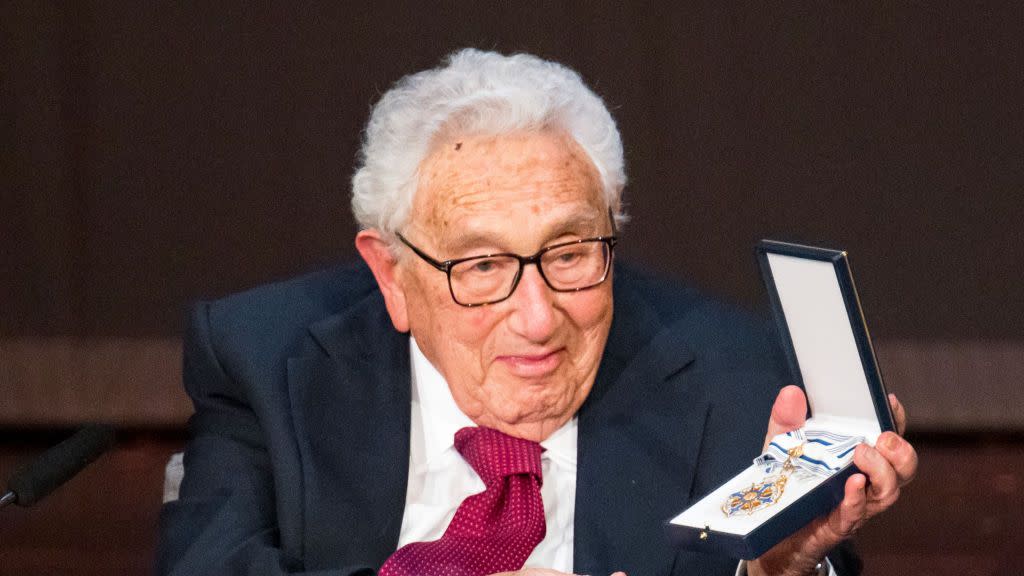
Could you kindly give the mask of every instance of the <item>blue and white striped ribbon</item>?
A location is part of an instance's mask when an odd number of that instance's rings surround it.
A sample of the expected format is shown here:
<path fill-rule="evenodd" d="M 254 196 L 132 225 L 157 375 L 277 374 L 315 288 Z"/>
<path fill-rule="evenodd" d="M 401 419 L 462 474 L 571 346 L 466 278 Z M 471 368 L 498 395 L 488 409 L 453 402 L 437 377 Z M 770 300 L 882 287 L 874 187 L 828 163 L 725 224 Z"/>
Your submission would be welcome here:
<path fill-rule="evenodd" d="M 763 469 L 766 474 L 771 474 L 780 470 L 789 456 L 790 450 L 803 444 L 803 454 L 792 461 L 797 470 L 823 477 L 828 477 L 843 468 L 852 458 L 855 447 L 865 439 L 861 436 L 849 436 L 823 430 L 801 429 L 777 435 L 772 439 L 765 453 L 754 459 L 754 464 Z"/>

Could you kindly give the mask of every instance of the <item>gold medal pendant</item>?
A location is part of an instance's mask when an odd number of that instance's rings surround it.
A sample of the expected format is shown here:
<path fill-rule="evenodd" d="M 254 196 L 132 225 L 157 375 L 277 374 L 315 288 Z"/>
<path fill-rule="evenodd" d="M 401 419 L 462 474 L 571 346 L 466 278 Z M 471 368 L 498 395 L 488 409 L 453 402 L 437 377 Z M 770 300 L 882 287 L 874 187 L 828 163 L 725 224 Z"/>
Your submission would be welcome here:
<path fill-rule="evenodd" d="M 785 461 L 779 474 L 766 477 L 759 482 L 752 484 L 748 489 L 732 493 L 726 500 L 721 509 L 726 517 L 742 514 L 750 515 L 759 510 L 777 503 L 783 494 L 789 477 L 795 469 L 793 460 L 800 457 L 803 453 L 803 443 L 789 450 Z"/>
<path fill-rule="evenodd" d="M 781 497 L 784 491 L 788 476 L 780 475 L 766 478 L 759 483 L 753 484 L 746 490 L 732 493 L 723 505 L 722 510 L 727 517 L 743 513 L 750 515 L 762 508 L 775 504 Z"/>

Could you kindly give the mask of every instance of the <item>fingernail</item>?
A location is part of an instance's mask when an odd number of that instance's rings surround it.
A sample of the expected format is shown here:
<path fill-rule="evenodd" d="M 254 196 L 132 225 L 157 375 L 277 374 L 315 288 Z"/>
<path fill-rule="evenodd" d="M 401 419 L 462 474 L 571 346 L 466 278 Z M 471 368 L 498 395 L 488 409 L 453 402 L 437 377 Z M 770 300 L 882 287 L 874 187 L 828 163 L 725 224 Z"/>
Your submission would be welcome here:
<path fill-rule="evenodd" d="M 882 440 L 882 444 L 884 448 L 890 451 L 894 451 L 898 448 L 900 444 L 900 440 L 898 436 L 894 434 L 886 434 Z"/>
<path fill-rule="evenodd" d="M 874 448 L 868 445 L 864 445 L 865 456 L 870 459 L 878 459 L 882 457 L 880 453 Z"/>

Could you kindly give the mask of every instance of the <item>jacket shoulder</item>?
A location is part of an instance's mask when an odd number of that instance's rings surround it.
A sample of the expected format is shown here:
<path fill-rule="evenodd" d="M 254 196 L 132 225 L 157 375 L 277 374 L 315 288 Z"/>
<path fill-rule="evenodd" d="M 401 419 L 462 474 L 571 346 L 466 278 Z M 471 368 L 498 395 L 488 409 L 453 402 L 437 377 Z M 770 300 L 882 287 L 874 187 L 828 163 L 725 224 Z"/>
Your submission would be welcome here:
<path fill-rule="evenodd" d="M 193 312 L 193 321 L 205 314 L 205 321 L 209 329 L 210 342 L 225 362 L 230 364 L 233 356 L 251 361 L 256 358 L 280 358 L 298 354 L 306 338 L 308 328 L 320 320 L 340 313 L 371 295 L 378 293 L 375 281 L 366 264 L 359 263 L 326 269 L 290 279 L 260 286 L 216 300 L 198 303 Z"/>
<path fill-rule="evenodd" d="M 706 295 L 693 287 L 679 281 L 658 276 L 631 266 L 616 265 L 616 291 L 629 292 L 631 298 L 638 298 L 654 310 L 663 328 L 679 332 L 690 347 L 699 361 L 730 367 L 734 370 L 753 368 L 780 371 L 784 366 L 773 324 L 757 313 Z"/>

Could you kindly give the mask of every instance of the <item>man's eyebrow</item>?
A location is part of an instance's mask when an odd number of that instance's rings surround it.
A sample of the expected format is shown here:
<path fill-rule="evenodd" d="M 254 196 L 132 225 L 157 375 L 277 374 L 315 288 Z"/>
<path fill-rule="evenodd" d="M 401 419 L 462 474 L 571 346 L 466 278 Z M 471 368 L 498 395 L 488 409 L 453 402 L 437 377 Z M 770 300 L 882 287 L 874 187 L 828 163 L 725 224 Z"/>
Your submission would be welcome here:
<path fill-rule="evenodd" d="M 503 237 L 493 234 L 488 234 L 483 232 L 475 231 L 464 232 L 460 231 L 450 236 L 447 240 L 442 242 L 445 250 L 451 251 L 454 255 L 449 257 L 460 257 L 465 254 L 459 253 L 476 248 L 492 253 L 504 251 L 498 248 L 503 242 Z"/>
<path fill-rule="evenodd" d="M 606 217 L 603 213 L 586 210 L 571 215 L 564 219 L 553 227 L 547 235 L 550 240 L 566 234 L 582 234 L 586 235 L 599 234 L 602 227 L 602 222 Z"/>
<path fill-rule="evenodd" d="M 445 250 L 453 255 L 444 254 L 442 258 L 453 258 L 466 256 L 468 251 L 479 249 L 481 254 L 488 253 L 507 252 L 510 243 L 507 235 L 491 233 L 476 230 L 454 232 L 443 244 Z M 607 217 L 604 213 L 591 210 L 581 210 L 568 215 L 552 225 L 545 232 L 542 244 L 539 248 L 556 240 L 560 237 L 571 234 L 582 235 L 602 235 L 602 223 Z"/>

